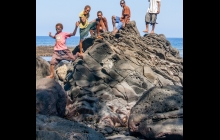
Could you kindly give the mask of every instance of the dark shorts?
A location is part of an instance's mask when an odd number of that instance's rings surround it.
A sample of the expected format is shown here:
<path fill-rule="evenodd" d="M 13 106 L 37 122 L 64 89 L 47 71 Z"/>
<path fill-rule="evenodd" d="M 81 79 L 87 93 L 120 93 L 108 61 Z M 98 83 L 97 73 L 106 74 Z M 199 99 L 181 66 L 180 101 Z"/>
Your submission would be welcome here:
<path fill-rule="evenodd" d="M 76 55 L 75 57 L 69 49 L 64 49 L 66 50 L 54 50 L 54 52 L 52 56 L 52 58 L 50 62 L 51 65 L 55 65 L 59 63 L 60 61 L 65 60 L 71 61 L 75 61 L 76 57 Z"/>
<path fill-rule="evenodd" d="M 93 23 L 89 23 L 89 25 L 85 28 L 80 28 L 79 32 L 80 30 L 80 40 L 84 40 L 89 34 L 89 31 L 95 27 L 96 26 L 96 22 L 91 22 Z"/>
<path fill-rule="evenodd" d="M 92 30 L 96 30 L 96 26 L 92 26 L 91 29 Z M 100 21 L 100 19 L 98 18 L 96 18 L 96 23 Z"/>
<path fill-rule="evenodd" d="M 120 20 L 120 17 L 116 16 L 116 20 L 117 26 L 116 27 L 118 30 L 121 29 L 123 24 L 122 23 Z"/>
<path fill-rule="evenodd" d="M 156 13 L 151 13 L 147 12 L 145 16 L 145 21 L 146 23 L 155 24 L 156 23 L 157 15 Z"/>

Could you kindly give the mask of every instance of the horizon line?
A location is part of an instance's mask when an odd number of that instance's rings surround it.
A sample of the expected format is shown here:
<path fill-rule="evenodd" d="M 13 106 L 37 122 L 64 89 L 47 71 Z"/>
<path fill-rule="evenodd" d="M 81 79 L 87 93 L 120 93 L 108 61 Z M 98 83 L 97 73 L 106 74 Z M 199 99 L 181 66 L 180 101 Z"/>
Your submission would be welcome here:
<path fill-rule="evenodd" d="M 44 37 L 48 36 L 49 38 L 49 35 L 36 35 L 36 37 L 39 36 L 44 36 Z M 182 37 L 165 37 L 168 38 L 184 38 Z M 73 37 L 81 37 L 79 36 L 70 36 Z"/>

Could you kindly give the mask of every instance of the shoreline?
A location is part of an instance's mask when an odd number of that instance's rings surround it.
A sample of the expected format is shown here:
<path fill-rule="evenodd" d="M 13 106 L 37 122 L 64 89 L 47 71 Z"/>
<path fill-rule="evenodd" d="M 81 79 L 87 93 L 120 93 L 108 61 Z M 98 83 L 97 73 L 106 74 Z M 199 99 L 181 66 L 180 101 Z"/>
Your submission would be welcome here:
<path fill-rule="evenodd" d="M 44 56 L 42 57 L 47 56 L 52 56 L 54 50 L 54 46 L 36 46 L 36 56 Z M 68 46 L 67 48 L 71 51 L 73 51 L 75 48 L 75 46 L 73 47 Z"/>

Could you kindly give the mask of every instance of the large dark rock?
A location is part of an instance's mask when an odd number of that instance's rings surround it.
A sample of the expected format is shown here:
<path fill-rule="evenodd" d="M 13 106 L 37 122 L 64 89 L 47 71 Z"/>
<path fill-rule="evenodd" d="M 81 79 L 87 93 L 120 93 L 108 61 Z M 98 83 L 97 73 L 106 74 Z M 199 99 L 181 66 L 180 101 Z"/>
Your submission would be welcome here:
<path fill-rule="evenodd" d="M 178 140 L 183 139 L 183 91 L 182 87 L 174 85 L 167 85 L 169 86 L 161 87 L 154 87 L 145 92 L 143 95 L 132 108 L 131 113 L 129 117 L 128 126 L 131 134 L 134 135 L 138 133 L 144 136 L 145 138 L 150 139 L 160 138 L 173 139 Z"/>
<path fill-rule="evenodd" d="M 109 32 L 101 33 L 102 39 L 88 38 L 83 41 L 83 45 L 84 55 L 83 60 L 78 58 L 74 62 L 67 64 L 67 70 L 59 72 L 58 68 L 62 65 L 56 67 L 56 76 L 55 80 L 59 83 L 66 92 L 68 101 L 66 105 L 66 111 L 63 117 L 69 120 L 82 122 L 88 126 L 94 128 L 106 137 L 118 134 L 124 134 L 121 129 L 119 132 L 117 128 L 123 128 L 127 129 L 129 117 L 132 120 L 133 115 L 135 114 L 132 108 L 138 106 L 140 99 L 156 102 L 160 102 L 159 98 L 145 99 L 145 94 L 155 88 L 155 89 L 162 90 L 156 95 L 161 99 L 165 94 L 167 99 L 173 98 L 173 94 L 168 94 L 164 89 L 170 86 L 183 88 L 183 60 L 180 56 L 178 50 L 172 47 L 170 43 L 163 34 L 149 34 L 141 36 L 137 29 L 135 21 L 130 21 L 124 29 L 120 29 L 118 33 L 114 36 Z M 151 135 L 147 133 L 145 126 L 145 120 L 137 119 L 143 121 L 143 123 L 137 124 L 138 128 L 142 128 L 143 132 L 135 127 L 131 127 L 130 130 L 123 130 L 127 134 L 139 133 L 140 136 L 145 137 L 155 137 L 170 136 L 168 131 L 162 131 L 161 135 L 158 134 L 159 130 L 155 127 L 151 126 L 155 133 Z M 172 108 L 168 107 L 162 108 L 159 103 L 158 106 L 150 106 L 151 111 L 143 112 L 139 111 L 140 115 L 142 113 L 149 116 L 153 113 L 160 115 L 158 111 L 164 114 L 166 109 L 171 112 Z M 179 118 L 173 119 L 171 122 L 174 127 L 180 126 L 177 130 L 180 135 L 182 132 L 182 121 L 180 116 Z M 79 51 L 78 46 L 73 50 L 73 54 Z M 168 125 L 164 125 L 163 130 L 165 130 Z M 170 123 L 170 119 L 166 119 L 167 123 Z M 163 126 L 158 122 L 157 122 L 158 126 Z M 182 103 L 182 98 L 180 98 L 180 103 Z M 177 111 L 182 111 L 178 107 Z M 60 76 L 57 74 L 59 73 L 63 74 Z M 133 132 L 129 131 L 134 128 Z M 174 108 L 174 114 L 175 113 L 176 108 Z M 172 122 L 174 120 L 179 123 Z"/>
<path fill-rule="evenodd" d="M 151 34 L 141 37 L 136 27 L 135 21 L 132 21 L 126 25 L 125 29 L 122 29 L 113 37 L 110 32 L 102 33 L 103 39 L 87 39 L 85 44 L 90 44 L 84 50 L 84 59 L 73 62 L 74 67 L 73 72 L 69 73 L 69 79 L 64 86 L 67 92 L 73 103 L 67 107 L 66 119 L 83 121 L 87 120 L 88 116 L 92 117 L 94 122 L 105 125 L 114 127 L 115 126 L 127 126 L 127 122 L 131 109 L 144 92 L 153 87 L 161 87 L 169 85 L 177 85 L 182 86 L 182 76 L 180 75 L 183 71 L 182 59 L 179 55 L 179 52 L 171 46 L 170 42 L 166 39 L 164 35 Z"/>
<path fill-rule="evenodd" d="M 36 140 L 105 140 L 105 137 L 101 134 L 97 132 L 93 129 L 86 126 L 75 121 L 71 121 L 55 116 L 47 116 L 39 114 L 37 114 L 36 117 Z"/>
<path fill-rule="evenodd" d="M 49 75 L 50 73 L 49 68 L 50 66 L 48 62 L 41 57 L 40 56 L 36 56 L 36 80 L 41 79 L 39 78 L 43 78 Z"/>
<path fill-rule="evenodd" d="M 54 115 L 58 116 L 63 117 L 65 113 L 65 109 L 67 101 L 67 97 L 66 93 L 59 83 L 54 80 L 55 79 L 47 78 L 42 78 L 36 81 L 36 114 L 50 115 Z"/>

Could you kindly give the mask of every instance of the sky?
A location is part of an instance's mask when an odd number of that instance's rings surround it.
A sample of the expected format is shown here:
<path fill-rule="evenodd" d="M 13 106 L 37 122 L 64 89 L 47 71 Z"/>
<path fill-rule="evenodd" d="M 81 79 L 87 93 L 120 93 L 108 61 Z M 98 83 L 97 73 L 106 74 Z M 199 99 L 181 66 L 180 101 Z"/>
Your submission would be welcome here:
<path fill-rule="evenodd" d="M 101 10 L 103 14 L 107 19 L 110 32 L 113 28 L 111 19 L 112 15 L 121 16 L 122 8 L 120 5 L 120 0 L 61 0 L 36 0 L 36 36 L 48 36 L 49 32 L 51 32 L 53 36 L 56 33 L 55 26 L 59 22 L 63 24 L 63 32 L 73 32 L 75 25 L 76 21 L 79 21 L 79 13 L 83 10 L 86 5 L 90 5 L 91 7 L 89 22 L 97 18 L 97 11 Z M 183 38 L 183 0 L 161 0 L 161 5 L 160 12 L 157 16 L 157 20 L 158 24 L 157 23 L 154 30 L 156 34 L 164 34 L 168 38 Z M 141 36 L 144 35 L 143 31 L 146 28 L 145 23 L 145 15 L 149 6 L 148 0 L 125 0 L 127 6 L 129 6 L 131 11 L 131 15 L 130 20 L 134 20 L 139 31 Z M 77 31 L 75 36 L 79 36 L 79 27 Z M 149 26 L 150 31 L 152 26 Z"/>

